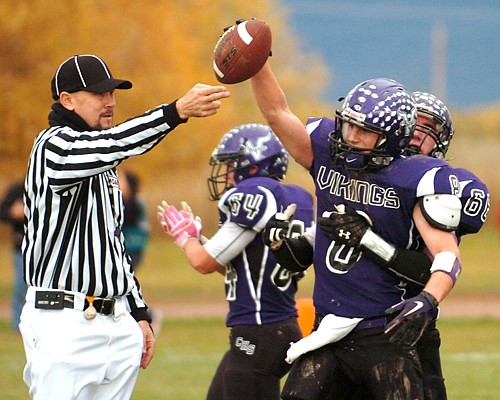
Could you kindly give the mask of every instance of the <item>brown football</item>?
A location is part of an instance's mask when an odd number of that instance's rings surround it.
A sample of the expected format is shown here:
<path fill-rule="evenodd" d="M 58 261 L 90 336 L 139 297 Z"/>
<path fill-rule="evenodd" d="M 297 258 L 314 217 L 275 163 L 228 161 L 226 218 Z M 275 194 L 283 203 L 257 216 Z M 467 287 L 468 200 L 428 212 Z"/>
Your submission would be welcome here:
<path fill-rule="evenodd" d="M 219 82 L 227 84 L 232 84 L 244 81 L 250 78 L 254 75 L 262 68 L 270 54 L 272 42 L 271 31 L 268 24 L 265 21 L 257 19 L 251 19 L 232 26 L 221 36 L 214 49 L 214 55 L 213 66 L 216 77 Z"/>

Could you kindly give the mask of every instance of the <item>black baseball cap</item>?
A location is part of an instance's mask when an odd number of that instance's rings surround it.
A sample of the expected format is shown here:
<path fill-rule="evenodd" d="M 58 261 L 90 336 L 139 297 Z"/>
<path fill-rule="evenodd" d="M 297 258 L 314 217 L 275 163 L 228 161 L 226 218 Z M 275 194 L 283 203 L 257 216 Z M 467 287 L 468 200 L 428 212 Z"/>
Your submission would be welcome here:
<path fill-rule="evenodd" d="M 132 83 L 128 80 L 114 79 L 109 69 L 102 59 L 94 55 L 75 55 L 62 63 L 57 70 L 51 83 L 53 100 L 57 100 L 61 92 L 65 91 L 71 93 L 76 92 L 81 90 L 96 93 L 103 93 L 117 89 L 128 89 L 132 88 Z"/>

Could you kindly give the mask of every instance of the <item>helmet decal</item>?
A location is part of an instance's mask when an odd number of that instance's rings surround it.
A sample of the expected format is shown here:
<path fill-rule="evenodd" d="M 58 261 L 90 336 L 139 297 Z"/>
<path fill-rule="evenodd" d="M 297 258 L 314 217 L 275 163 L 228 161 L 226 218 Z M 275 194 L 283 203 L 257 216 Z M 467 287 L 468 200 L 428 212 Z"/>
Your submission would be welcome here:
<path fill-rule="evenodd" d="M 251 177 L 267 177 L 277 179 L 283 179 L 288 168 L 288 153 L 269 126 L 254 123 L 237 126 L 226 133 L 221 140 L 218 146 L 214 149 L 210 161 L 212 172 L 208 180 L 211 200 L 217 200 L 229 188 L 228 177 L 228 168 L 232 168 L 234 172 L 234 179 L 235 183 Z"/>

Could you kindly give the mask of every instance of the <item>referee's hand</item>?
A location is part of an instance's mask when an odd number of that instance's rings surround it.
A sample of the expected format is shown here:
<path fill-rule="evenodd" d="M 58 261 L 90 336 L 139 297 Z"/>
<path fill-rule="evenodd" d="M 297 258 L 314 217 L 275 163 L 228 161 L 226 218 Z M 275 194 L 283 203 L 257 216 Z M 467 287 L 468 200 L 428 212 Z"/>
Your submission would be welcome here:
<path fill-rule="evenodd" d="M 146 369 L 153 357 L 155 350 L 155 342 L 156 340 L 153 332 L 149 322 L 145 320 L 138 321 L 138 323 L 142 331 L 144 341 L 142 354 L 140 366 L 141 368 Z"/>

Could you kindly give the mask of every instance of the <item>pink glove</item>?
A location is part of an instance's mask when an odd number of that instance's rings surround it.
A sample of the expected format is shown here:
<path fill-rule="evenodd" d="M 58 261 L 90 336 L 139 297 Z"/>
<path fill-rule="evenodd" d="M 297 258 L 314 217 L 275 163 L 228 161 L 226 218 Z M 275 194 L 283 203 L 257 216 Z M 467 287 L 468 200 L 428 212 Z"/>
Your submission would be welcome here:
<path fill-rule="evenodd" d="M 195 216 L 195 215 L 188 203 L 185 201 L 181 201 L 182 211 L 186 212 L 190 219 L 194 221 L 199 221 L 199 222 L 201 226 L 201 219 L 199 216 Z M 205 244 L 208 242 L 208 238 L 203 235 L 200 235 L 199 239 L 201 244 Z"/>
<path fill-rule="evenodd" d="M 178 211 L 175 206 L 169 204 L 164 200 L 158 208 L 158 219 L 165 233 L 166 233 L 172 236 L 179 247 L 183 248 L 188 240 L 193 239 L 200 239 L 202 227 L 201 219 L 198 217 L 192 219 L 189 213 L 184 210 Z"/>

